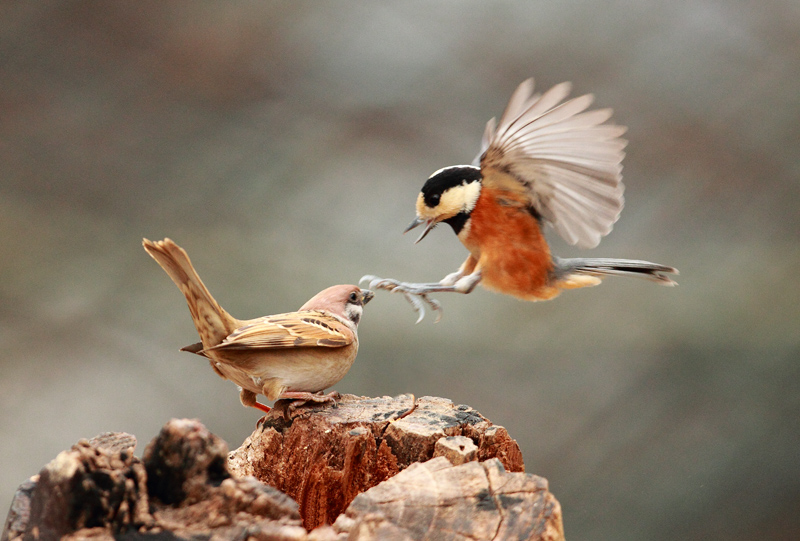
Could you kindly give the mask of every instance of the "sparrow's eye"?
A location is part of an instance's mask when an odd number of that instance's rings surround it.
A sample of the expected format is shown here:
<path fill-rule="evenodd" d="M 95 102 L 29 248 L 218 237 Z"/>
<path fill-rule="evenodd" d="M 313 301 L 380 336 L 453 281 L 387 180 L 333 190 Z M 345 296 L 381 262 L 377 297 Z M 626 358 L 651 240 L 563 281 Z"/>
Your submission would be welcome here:
<path fill-rule="evenodd" d="M 349 302 L 354 303 L 356 303 L 358 299 L 358 296 L 356 292 L 351 292 L 351 294 L 349 296 Z"/>
<path fill-rule="evenodd" d="M 430 202 L 434 204 L 432 205 L 435 206 L 439 204 L 441 198 L 441 194 L 437 193 L 430 195 Z"/>

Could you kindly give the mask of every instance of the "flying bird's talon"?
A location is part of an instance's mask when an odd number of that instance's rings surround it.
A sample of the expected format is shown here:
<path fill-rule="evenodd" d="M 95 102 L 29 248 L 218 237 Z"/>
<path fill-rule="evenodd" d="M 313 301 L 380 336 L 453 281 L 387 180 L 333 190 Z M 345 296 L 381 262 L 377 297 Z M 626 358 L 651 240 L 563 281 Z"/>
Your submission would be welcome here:
<path fill-rule="evenodd" d="M 374 277 L 370 283 L 370 287 L 380 289 L 384 289 L 388 291 L 394 291 L 399 285 L 400 287 L 400 282 L 390 279 L 383 279 L 378 277 Z"/>
<path fill-rule="evenodd" d="M 359 285 L 365 282 L 369 282 L 369 287 L 373 289 L 383 289 L 391 291 L 400 284 L 398 281 L 389 279 L 384 279 L 374 275 L 364 275 L 359 281 Z"/>
<path fill-rule="evenodd" d="M 443 313 L 443 309 L 441 303 L 437 300 L 429 297 L 427 293 L 421 292 L 407 291 L 399 287 L 394 291 L 400 291 L 405 297 L 419 315 L 419 319 L 415 322 L 418 323 L 422 321 L 425 315 L 425 304 L 427 303 L 431 310 L 437 314 L 435 322 L 437 323 L 441 320 Z"/>
<path fill-rule="evenodd" d="M 403 291 L 400 291 L 406 299 L 412 306 L 415 311 L 419 314 L 419 316 L 416 322 L 417 323 L 421 322 L 424 318 L 425 314 L 425 309 L 424 305 L 421 300 L 414 295 Z"/>
<path fill-rule="evenodd" d="M 443 313 L 443 309 L 441 304 L 438 300 L 428 297 L 427 294 L 421 294 L 420 296 L 429 304 L 431 308 L 437 315 L 435 323 L 437 323 L 441 320 Z"/>
<path fill-rule="evenodd" d="M 369 289 L 382 289 L 394 293 L 401 293 L 411 305 L 414 310 L 419 316 L 416 323 L 420 323 L 424 319 L 426 311 L 425 304 L 429 306 L 431 310 L 437 313 L 436 322 L 440 321 L 442 316 L 443 311 L 440 302 L 427 296 L 431 293 L 431 284 L 422 284 L 403 282 L 393 279 L 386 279 L 377 277 L 373 275 L 366 275 L 361 278 L 360 282 L 369 281 Z"/>

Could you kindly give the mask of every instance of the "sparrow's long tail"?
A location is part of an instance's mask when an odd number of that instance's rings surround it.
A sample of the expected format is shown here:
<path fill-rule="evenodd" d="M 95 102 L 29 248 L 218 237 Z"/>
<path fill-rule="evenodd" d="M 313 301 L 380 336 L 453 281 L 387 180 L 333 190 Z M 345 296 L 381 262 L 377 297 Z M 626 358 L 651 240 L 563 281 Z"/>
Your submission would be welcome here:
<path fill-rule="evenodd" d="M 203 283 L 193 266 L 186 252 L 169 238 L 154 242 L 143 238 L 143 247 L 148 253 L 164 270 L 185 296 L 195 325 L 205 348 L 217 345 L 235 329 L 239 326 L 239 322 L 220 307 Z"/>
<path fill-rule="evenodd" d="M 646 261 L 605 258 L 579 258 L 563 259 L 554 257 L 555 271 L 557 277 L 567 277 L 571 275 L 580 275 L 602 277 L 608 275 L 633 276 L 650 280 L 663 285 L 673 286 L 678 284 L 666 274 L 679 274 L 677 269 L 667 266 Z"/>

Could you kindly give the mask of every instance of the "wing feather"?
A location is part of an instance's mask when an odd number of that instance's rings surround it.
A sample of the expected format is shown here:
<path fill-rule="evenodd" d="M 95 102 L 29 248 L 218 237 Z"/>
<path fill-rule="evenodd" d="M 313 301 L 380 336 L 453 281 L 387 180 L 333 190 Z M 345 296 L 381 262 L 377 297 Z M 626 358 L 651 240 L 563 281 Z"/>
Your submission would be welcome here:
<path fill-rule="evenodd" d="M 533 79 L 525 81 L 516 89 L 499 121 L 490 120 L 484 133 L 480 154 L 476 161 L 482 168 L 485 183 L 491 184 L 491 170 L 495 169 L 509 173 L 523 186 L 531 205 L 567 242 L 583 247 L 594 247 L 610 232 L 622 209 L 624 186 L 621 181 L 622 159 L 627 141 L 620 138 L 626 131 L 626 127 L 603 123 L 611 119 L 611 109 L 587 110 L 593 102 L 593 96 L 588 94 L 564 101 L 571 89 L 570 83 L 562 83 L 539 95 L 533 94 Z"/>
<path fill-rule="evenodd" d="M 218 345 L 207 349 L 212 350 L 270 349 L 308 347 L 343 347 L 353 343 L 353 333 L 341 320 L 323 311 L 302 311 L 268 316 L 251 321 L 246 325 L 237 329 Z"/>
<path fill-rule="evenodd" d="M 498 132 L 503 133 L 511 133 L 532 119 L 536 119 L 544 113 L 553 108 L 567 96 L 571 90 L 571 83 L 566 82 L 556 85 L 541 95 L 532 94 L 534 83 L 532 78 L 522 83 L 515 92 L 517 103 L 515 107 L 507 107 L 500 121 Z"/>

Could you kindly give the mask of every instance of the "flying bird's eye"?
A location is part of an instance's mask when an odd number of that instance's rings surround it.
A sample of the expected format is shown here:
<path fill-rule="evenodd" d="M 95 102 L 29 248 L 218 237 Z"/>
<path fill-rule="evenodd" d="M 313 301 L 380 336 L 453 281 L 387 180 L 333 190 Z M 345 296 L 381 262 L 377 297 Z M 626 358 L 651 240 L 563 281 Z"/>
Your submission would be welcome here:
<path fill-rule="evenodd" d="M 357 302 L 358 298 L 358 296 L 356 292 L 352 292 L 349 297 L 349 300 L 352 304 L 353 303 Z"/>

